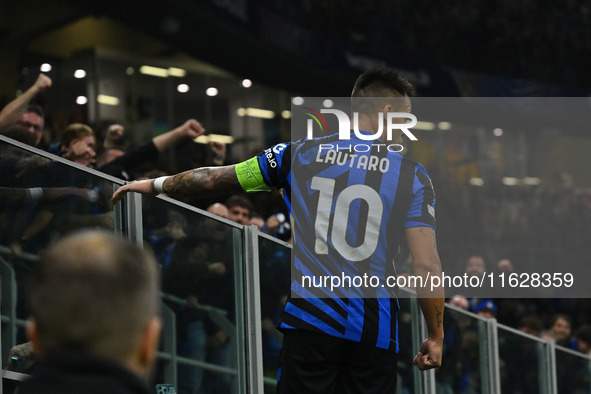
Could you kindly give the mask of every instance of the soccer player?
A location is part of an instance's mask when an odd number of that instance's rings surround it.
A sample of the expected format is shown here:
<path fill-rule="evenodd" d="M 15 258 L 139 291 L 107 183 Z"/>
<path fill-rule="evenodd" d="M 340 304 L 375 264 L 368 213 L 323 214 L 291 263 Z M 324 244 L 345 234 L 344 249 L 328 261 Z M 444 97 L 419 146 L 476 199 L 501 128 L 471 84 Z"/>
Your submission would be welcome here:
<path fill-rule="evenodd" d="M 410 250 L 415 275 L 425 278 L 442 274 L 435 240 L 434 193 L 430 179 L 422 166 L 395 152 L 361 138 L 358 134 L 369 136 L 378 133 L 391 112 L 410 112 L 414 87 L 397 73 L 386 69 L 373 69 L 362 74 L 356 81 L 352 94 L 353 111 L 358 113 L 359 133 L 351 133 L 350 139 L 340 140 L 339 135 L 275 145 L 258 156 L 236 165 L 195 169 L 171 176 L 130 183 L 119 188 L 111 198 L 114 204 L 130 191 L 151 194 L 187 195 L 208 197 L 242 191 L 263 191 L 275 187 L 284 189 L 283 196 L 292 216 L 294 241 L 291 296 L 285 307 L 280 324 L 284 339 L 280 363 L 278 389 L 279 393 L 395 393 L 398 348 L 398 301 L 392 288 L 338 289 L 311 289 L 304 286 L 304 275 L 370 275 L 381 280 L 396 275 L 393 263 L 404 232 Z M 444 295 L 441 287 L 431 291 L 419 286 L 417 292 L 429 333 L 412 362 L 422 370 L 440 367 L 442 355 Z M 373 145 L 367 152 L 354 154 L 345 147 L 357 144 Z M 401 130 L 397 130 L 390 142 L 401 143 Z"/>

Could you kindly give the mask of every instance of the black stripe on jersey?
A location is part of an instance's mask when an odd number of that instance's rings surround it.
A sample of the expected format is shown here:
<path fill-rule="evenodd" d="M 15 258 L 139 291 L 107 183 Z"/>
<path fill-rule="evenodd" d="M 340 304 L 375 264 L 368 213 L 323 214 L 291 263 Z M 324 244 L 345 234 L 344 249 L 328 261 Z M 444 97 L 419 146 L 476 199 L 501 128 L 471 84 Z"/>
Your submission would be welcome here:
<path fill-rule="evenodd" d="M 331 298 L 323 298 L 322 301 L 331 309 L 337 313 L 345 319 L 347 319 L 348 315 L 345 309 L 335 300 Z M 348 299 L 341 299 L 346 303 L 344 304 L 348 304 Z"/>
<path fill-rule="evenodd" d="M 309 331 L 318 332 L 324 332 L 318 328 L 306 321 L 284 311 L 281 318 L 281 322 L 286 324 L 292 327 Z"/>
<path fill-rule="evenodd" d="M 389 243 L 387 254 L 387 261 L 394 261 L 397 254 L 405 223 L 408 210 L 412 201 L 414 180 L 416 163 L 411 160 L 404 157 L 401 162 L 399 175 L 393 209 L 388 225 L 387 232 L 389 234 L 395 235 L 398 242 Z"/>
<path fill-rule="evenodd" d="M 332 317 L 321 309 L 307 300 L 303 298 L 298 298 L 292 297 L 290 300 L 291 304 L 317 318 L 325 324 L 336 330 L 338 332 L 344 335 L 346 330 L 345 326 L 337 321 Z M 319 299 L 324 303 L 327 299 Z M 287 321 L 284 321 L 288 324 L 294 326 Z M 292 315 L 287 313 L 287 316 Z"/>
<path fill-rule="evenodd" d="M 431 205 L 433 208 L 434 198 L 435 198 L 434 193 L 431 182 L 427 175 L 422 171 L 417 171 L 417 176 L 419 180 L 424 187 L 423 191 L 422 214 L 422 216 L 431 218 L 433 217 L 428 211 L 427 205 Z"/>
<path fill-rule="evenodd" d="M 379 332 L 379 328 L 382 323 L 379 317 L 379 304 L 376 298 L 367 298 L 370 289 L 365 289 L 364 308 L 364 315 L 361 339 L 361 343 L 371 343 L 376 344 L 378 339 Z M 380 171 L 366 171 L 365 184 L 374 190 L 379 193 L 384 174 Z M 384 157 L 388 154 L 386 150 L 378 151 L 375 145 L 372 145 L 371 155 L 378 157 Z M 371 256 L 365 265 L 368 271 L 367 274 L 371 276 Z M 377 297 L 377 289 L 372 289 L 372 297 Z M 368 218 L 368 209 L 366 209 L 365 220 Z M 365 223 L 365 221 L 361 222 L 362 217 L 360 215 L 360 223 Z M 366 226 L 357 226 L 361 228 Z"/>
<path fill-rule="evenodd" d="M 416 163 L 404 157 L 401 162 L 399 175 L 393 209 L 388 225 L 387 234 L 391 234 L 396 237 L 394 242 L 388 245 L 386 257 L 386 275 L 391 276 L 395 275 L 394 261 L 398 252 L 404 229 L 404 224 L 409 207 L 412 200 L 415 169 Z M 393 297 L 390 300 L 390 312 L 391 316 L 390 325 L 390 332 L 391 338 L 395 337 L 398 322 L 397 315 L 399 307 L 397 299 Z M 396 349 L 396 343 L 390 340 L 390 350 Z"/>
<path fill-rule="evenodd" d="M 327 294 L 323 292 L 322 288 L 307 288 L 307 290 L 311 292 L 315 298 L 319 298 L 333 310 L 344 318 L 347 319 L 348 314 L 344 308 L 336 301 L 331 298 Z M 328 275 L 324 272 L 317 268 L 312 265 L 306 266 L 316 278 L 322 278 Z M 299 270 L 296 270 L 300 274 L 291 279 L 302 285 L 302 281 L 303 273 Z M 341 292 L 339 299 L 342 300 L 345 305 L 348 305 L 348 299 L 344 297 Z M 335 293 L 339 292 L 339 289 L 334 289 Z M 338 273 L 333 273 L 333 275 L 339 276 Z"/>
<path fill-rule="evenodd" d="M 282 175 L 283 179 L 286 179 L 285 183 L 289 185 L 289 174 L 291 170 L 291 148 L 292 144 L 288 144 L 283 153 L 282 158 L 281 168 L 280 168 Z"/>
<path fill-rule="evenodd" d="M 416 217 L 411 217 L 406 220 L 413 221 L 424 223 L 433 227 L 435 227 L 435 225 L 436 223 L 434 218 L 428 213 L 427 212 L 424 216 Z"/>

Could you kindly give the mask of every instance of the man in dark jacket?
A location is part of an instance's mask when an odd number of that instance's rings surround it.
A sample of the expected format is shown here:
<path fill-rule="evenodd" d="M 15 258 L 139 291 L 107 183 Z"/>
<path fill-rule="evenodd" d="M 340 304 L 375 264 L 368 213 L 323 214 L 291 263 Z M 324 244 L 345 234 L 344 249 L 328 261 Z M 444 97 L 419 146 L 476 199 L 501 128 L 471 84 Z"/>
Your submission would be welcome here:
<path fill-rule="evenodd" d="M 19 394 L 40 393 L 151 393 L 146 381 L 156 355 L 161 324 L 158 308 L 158 272 L 154 258 L 130 242 L 106 233 L 95 231 L 85 231 L 67 237 L 43 253 L 33 269 L 30 281 L 30 302 L 31 314 L 27 326 L 27 333 L 39 359 L 35 374 L 19 386 Z"/>

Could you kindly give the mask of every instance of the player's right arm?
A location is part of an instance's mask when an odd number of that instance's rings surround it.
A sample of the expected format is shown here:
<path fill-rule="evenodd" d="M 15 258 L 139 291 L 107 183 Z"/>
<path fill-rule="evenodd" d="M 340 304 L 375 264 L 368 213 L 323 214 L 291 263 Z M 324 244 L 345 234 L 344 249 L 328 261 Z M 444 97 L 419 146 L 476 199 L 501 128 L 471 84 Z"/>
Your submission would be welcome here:
<path fill-rule="evenodd" d="M 444 334 L 443 323 L 444 301 L 444 287 L 435 287 L 431 289 L 428 285 L 416 288 L 418 300 L 427 324 L 428 337 L 423 342 L 413 362 L 419 369 L 424 370 L 440 367 L 442 360 L 442 350 Z M 406 235 L 411 255 L 414 274 L 422 277 L 424 281 L 430 276 L 441 276 L 442 271 L 435 240 L 435 229 L 425 226 L 406 228 Z"/>
<path fill-rule="evenodd" d="M 152 195 L 163 193 L 174 196 L 212 197 L 219 195 L 226 195 L 244 191 L 258 191 L 271 190 L 265 182 L 256 157 L 238 164 L 216 167 L 203 167 L 187 171 L 171 176 L 132 182 L 119 188 L 112 196 L 111 203 L 115 204 L 129 192 L 135 192 Z"/>
<path fill-rule="evenodd" d="M 129 192 L 136 192 L 144 194 L 156 195 L 160 193 L 164 193 L 176 196 L 186 196 L 209 197 L 222 194 L 231 194 L 236 192 L 243 191 L 236 173 L 235 165 L 219 167 L 203 167 L 187 171 L 161 179 L 161 191 L 157 189 L 157 179 L 151 179 L 132 182 L 119 188 L 113 195 L 110 202 L 114 204 L 120 200 Z"/>

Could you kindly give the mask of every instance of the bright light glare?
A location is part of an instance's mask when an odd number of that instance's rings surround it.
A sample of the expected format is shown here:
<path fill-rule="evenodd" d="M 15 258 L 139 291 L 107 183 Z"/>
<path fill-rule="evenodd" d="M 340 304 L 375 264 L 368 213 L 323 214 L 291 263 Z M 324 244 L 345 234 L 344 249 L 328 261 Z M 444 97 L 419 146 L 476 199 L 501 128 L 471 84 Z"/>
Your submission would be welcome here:
<path fill-rule="evenodd" d="M 438 124 L 438 128 L 441 130 L 450 130 L 452 126 L 450 122 L 439 122 Z"/>
<path fill-rule="evenodd" d="M 271 119 L 275 117 L 275 113 L 273 111 L 269 110 L 262 109 L 249 107 L 250 108 L 239 108 L 237 111 L 237 115 L 242 117 L 245 116 L 261 118 L 267 119 Z"/>
<path fill-rule="evenodd" d="M 248 88 L 252 86 L 252 81 L 248 79 L 244 79 L 242 82 L 242 86 L 245 88 Z"/>
<path fill-rule="evenodd" d="M 526 177 L 524 178 L 523 179 L 523 183 L 526 185 L 532 186 L 536 186 L 541 184 L 541 179 L 536 177 Z"/>
<path fill-rule="evenodd" d="M 469 180 L 469 183 L 474 186 L 483 186 L 484 184 L 484 180 L 481 178 L 474 177 Z"/>
<path fill-rule="evenodd" d="M 85 77 L 86 75 L 86 71 L 82 69 L 77 69 L 74 73 L 74 77 L 78 79 L 81 79 Z"/>
<path fill-rule="evenodd" d="M 433 122 L 417 121 L 417 123 L 414 127 L 415 129 L 422 130 L 432 130 L 435 128 L 435 124 Z"/>
<path fill-rule="evenodd" d="M 290 119 L 291 117 L 291 111 L 287 110 L 285 110 L 281 112 L 281 114 L 282 118 L 286 119 Z"/>
<path fill-rule="evenodd" d="M 509 186 L 514 186 L 518 184 L 519 183 L 519 179 L 514 177 L 503 177 L 502 181 L 504 185 Z"/>
<path fill-rule="evenodd" d="M 173 67 L 169 67 L 168 70 L 168 75 L 176 77 L 185 77 L 186 75 L 186 70 L 179 68 Z"/>
<path fill-rule="evenodd" d="M 119 104 L 119 99 L 118 97 L 101 94 L 99 94 L 97 98 L 97 101 L 101 104 L 115 106 Z"/>
<path fill-rule="evenodd" d="M 79 105 L 83 105 L 87 104 L 88 100 L 87 97 L 83 96 L 78 96 L 76 99 L 76 103 Z"/>
<path fill-rule="evenodd" d="M 181 93 L 185 93 L 189 91 L 189 86 L 186 84 L 179 84 L 177 87 L 177 91 Z"/>
<path fill-rule="evenodd" d="M 218 89 L 214 87 L 211 87 L 206 90 L 206 95 L 212 97 L 217 95 L 218 93 Z"/>
<path fill-rule="evenodd" d="M 230 144 L 234 142 L 234 138 L 232 136 L 217 134 L 211 134 L 207 135 L 202 135 L 194 139 L 194 142 L 204 144 L 208 144 L 211 142 L 219 142 L 227 144 Z"/>
<path fill-rule="evenodd" d="M 334 104 L 332 100 L 328 99 L 325 99 L 323 102 L 323 106 L 327 108 L 332 108 Z"/>
<path fill-rule="evenodd" d="M 499 137 L 503 135 L 503 130 L 500 128 L 495 128 L 493 131 L 493 135 L 497 137 Z"/>
<path fill-rule="evenodd" d="M 52 70 L 52 66 L 48 63 L 43 63 L 40 67 L 40 71 L 43 72 L 50 72 Z"/>
<path fill-rule="evenodd" d="M 156 67 L 144 65 L 142 65 L 139 70 L 142 74 L 154 76 L 159 77 L 168 77 L 169 74 L 167 69 Z"/>

